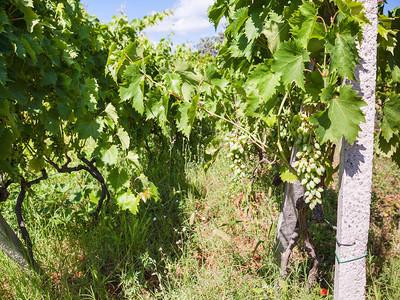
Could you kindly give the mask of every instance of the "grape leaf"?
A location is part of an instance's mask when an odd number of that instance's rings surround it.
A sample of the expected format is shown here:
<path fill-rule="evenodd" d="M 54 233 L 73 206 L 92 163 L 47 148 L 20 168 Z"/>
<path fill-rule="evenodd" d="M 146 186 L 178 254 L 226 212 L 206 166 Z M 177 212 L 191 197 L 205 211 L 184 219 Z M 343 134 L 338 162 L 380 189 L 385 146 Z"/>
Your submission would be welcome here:
<path fill-rule="evenodd" d="M 42 80 L 41 82 L 42 86 L 52 85 L 55 86 L 57 81 L 57 73 L 53 70 L 55 69 L 44 69 L 42 72 Z"/>
<path fill-rule="evenodd" d="M 1 10 L 0 13 L 0 34 L 4 32 L 5 30 L 4 31 L 4 26 L 5 24 L 9 24 L 8 16 L 7 15 L 5 11 L 3 10 Z"/>
<path fill-rule="evenodd" d="M 117 163 L 119 155 L 118 151 L 118 147 L 116 145 L 112 145 L 110 148 L 102 151 L 102 159 L 104 163 L 110 165 L 114 165 Z"/>
<path fill-rule="evenodd" d="M 331 57 L 331 70 L 337 70 L 338 72 L 343 78 L 346 77 L 350 79 L 354 79 L 354 71 L 357 64 L 357 59 L 359 58 L 355 42 L 355 36 L 347 31 L 345 32 L 338 33 L 334 36 L 332 35 L 327 39 L 326 48 Z"/>
<path fill-rule="evenodd" d="M 377 146 L 378 144 L 378 149 L 385 155 L 392 155 L 395 149 L 398 145 L 400 141 L 398 136 L 396 135 L 392 135 L 392 138 L 388 140 L 384 137 L 383 132 L 381 131 L 378 137 L 378 141 Z"/>
<path fill-rule="evenodd" d="M 144 110 L 143 94 L 142 90 L 142 86 L 144 81 L 144 77 L 141 74 L 138 66 L 134 64 L 130 64 L 125 70 L 123 78 L 125 81 L 120 87 L 120 95 L 122 102 L 127 100 L 132 99 L 132 106 L 141 114 L 143 114 Z"/>
<path fill-rule="evenodd" d="M 394 132 L 390 125 L 389 126 L 388 119 L 385 117 L 383 117 L 380 124 L 381 134 L 386 140 L 388 142 L 391 140 L 394 134 Z"/>
<path fill-rule="evenodd" d="M 258 13 L 254 13 L 250 15 L 250 17 L 246 20 L 245 27 L 245 33 L 248 40 L 252 42 L 259 37 L 263 29 L 263 25 L 260 20 L 259 15 Z"/>
<path fill-rule="evenodd" d="M 242 26 L 248 18 L 248 8 L 241 8 L 237 10 L 234 15 L 232 24 L 231 25 L 234 33 L 236 36 L 239 32 Z"/>
<path fill-rule="evenodd" d="M 180 89 L 181 91 L 180 86 L 182 85 L 182 81 L 180 76 L 178 74 L 174 73 L 170 74 L 171 73 L 168 73 L 164 75 L 164 80 L 166 81 L 166 85 L 172 93 L 174 93 L 177 95 L 181 94 Z"/>
<path fill-rule="evenodd" d="M 28 42 L 25 38 L 21 37 L 20 40 L 20 41 L 24 46 L 26 52 L 32 60 L 33 64 L 35 65 L 37 61 L 36 57 L 36 53 L 34 49 L 31 47 L 31 43 Z"/>
<path fill-rule="evenodd" d="M 102 127 L 103 123 L 98 120 L 92 120 L 78 119 L 77 124 L 77 131 L 80 139 L 86 139 L 93 136 L 94 140 L 98 138 L 102 129 Z"/>
<path fill-rule="evenodd" d="M 298 41 L 292 42 L 293 41 L 288 41 L 281 44 L 281 45 L 274 55 L 275 60 L 272 66 L 272 70 L 276 73 L 281 75 L 281 79 L 285 85 L 288 85 L 294 81 L 298 86 L 304 90 L 304 63 L 309 61 L 308 52 L 302 48 Z"/>
<path fill-rule="evenodd" d="M 7 80 L 7 64 L 4 58 L 0 55 L 0 84 L 5 85 Z"/>
<path fill-rule="evenodd" d="M 282 180 L 282 181 L 291 183 L 295 183 L 297 179 L 297 176 L 291 173 L 289 169 L 286 167 L 280 169 L 280 176 Z"/>
<path fill-rule="evenodd" d="M 1 159 L 4 159 L 8 157 L 12 146 L 12 144 L 15 138 L 11 131 L 9 129 L 5 129 L 5 130 L 0 137 L 1 137 L 0 150 L 0 155 Z"/>
<path fill-rule="evenodd" d="M 137 154 L 133 152 L 128 152 L 128 156 L 127 154 L 126 159 L 127 159 L 133 163 L 136 167 L 140 169 L 141 167 L 139 160 L 139 158 L 138 154 Z"/>
<path fill-rule="evenodd" d="M 221 19 L 224 15 L 228 8 L 224 0 L 216 0 L 214 4 L 208 8 L 208 16 L 210 20 L 214 23 L 215 29 L 216 30 Z"/>
<path fill-rule="evenodd" d="M 138 196 L 133 195 L 131 191 L 129 189 L 128 191 L 121 195 L 117 197 L 117 201 L 122 210 L 128 210 L 134 215 L 136 215 L 138 211 L 138 206 L 140 201 L 140 197 Z"/>
<path fill-rule="evenodd" d="M 122 148 L 123 150 L 127 150 L 129 147 L 130 143 L 130 139 L 128 134 L 123 128 L 119 128 L 117 134 L 121 142 Z"/>
<path fill-rule="evenodd" d="M 383 107 L 384 116 L 385 117 L 388 124 L 394 132 L 399 132 L 400 130 L 400 95 L 399 95 L 393 94 L 395 95 L 391 95 L 389 100 L 385 102 L 384 109 Z"/>
<path fill-rule="evenodd" d="M 58 117 L 58 111 L 55 109 L 51 109 L 45 113 L 41 114 L 40 117 L 41 122 L 43 123 L 47 131 L 56 134 L 59 132 L 60 125 L 60 121 Z"/>
<path fill-rule="evenodd" d="M 187 138 L 191 137 L 190 136 L 191 128 L 193 124 L 196 114 L 197 106 L 199 99 L 199 95 L 197 95 L 193 98 L 191 103 L 187 102 L 180 104 L 178 109 L 177 126 L 178 130 L 184 133 Z"/>
<path fill-rule="evenodd" d="M 276 53 L 275 52 L 283 42 L 289 40 L 289 28 L 288 24 L 283 21 L 281 16 L 274 13 L 270 13 L 267 20 L 264 25 L 263 31 L 262 33 L 267 37 L 268 43 L 268 48 L 271 53 Z"/>
<path fill-rule="evenodd" d="M 150 92 L 147 94 L 148 98 L 146 105 L 146 112 L 147 120 L 154 119 L 156 119 L 157 122 L 160 126 L 163 131 L 163 133 L 168 134 L 167 126 L 166 125 L 168 120 L 167 119 L 167 112 L 168 108 L 169 96 L 168 94 L 163 96 L 158 92 Z"/>
<path fill-rule="evenodd" d="M 19 8 L 22 13 L 23 11 L 24 17 L 24 19 L 26 23 L 27 29 L 30 33 L 32 33 L 35 26 L 36 25 L 40 22 L 39 17 L 30 7 L 26 6 L 23 6 Z"/>
<path fill-rule="evenodd" d="M 314 123 L 316 119 L 318 124 L 317 132 L 319 137 L 322 142 L 325 142 L 329 140 L 336 141 L 344 136 L 350 144 L 354 143 L 358 135 L 360 128 L 359 124 L 365 121 L 364 115 L 361 109 L 366 104 L 361 98 L 357 97 L 358 92 L 352 89 L 352 85 L 346 85 L 339 88 L 339 95 L 331 100 L 327 109 L 316 118 L 311 118 Z"/>
<path fill-rule="evenodd" d="M 317 103 L 321 100 L 320 99 L 321 90 L 323 93 L 324 89 L 324 81 L 322 75 L 316 70 L 314 70 L 311 74 L 311 76 L 307 76 L 307 84 L 305 87 L 306 93 L 310 96 L 308 96 L 312 101 Z M 333 97 L 329 98 L 332 99 L 332 98 Z"/>
<path fill-rule="evenodd" d="M 252 71 L 248 80 L 248 84 L 254 84 L 257 88 L 262 99 L 264 104 L 269 103 L 272 98 L 276 92 L 276 88 L 280 83 L 280 74 L 274 73 L 271 70 L 271 64 L 267 61 L 262 64 L 258 64 L 254 70 Z"/>
<path fill-rule="evenodd" d="M 112 169 L 108 177 L 109 180 L 111 185 L 114 189 L 116 191 L 123 187 L 129 187 L 129 176 L 126 170 L 118 167 Z"/>
<path fill-rule="evenodd" d="M 142 173 L 136 178 L 139 179 L 142 184 L 143 188 L 143 189 L 147 190 L 154 199 L 157 200 L 159 199 L 159 193 L 157 187 Z"/>
<path fill-rule="evenodd" d="M 303 1 L 303 4 L 299 8 L 292 16 L 289 21 L 292 27 L 292 33 L 295 38 L 300 41 L 301 47 L 306 48 L 309 40 L 314 30 L 317 18 L 317 14 L 318 12 L 313 2 L 307 2 Z"/>
<path fill-rule="evenodd" d="M 250 84 L 247 85 L 247 86 L 251 92 L 247 95 L 246 100 L 246 105 L 247 103 L 246 110 L 246 115 L 252 117 L 256 117 L 257 115 L 257 111 L 260 106 L 260 97 L 257 92 L 257 89 L 253 86 Z"/>
<path fill-rule="evenodd" d="M 369 20 L 365 17 L 364 12 L 364 7 L 362 3 L 358 1 L 354 0 L 335 0 L 335 2 L 338 7 L 342 13 L 352 18 L 358 22 L 362 25 L 370 24 Z"/>
<path fill-rule="evenodd" d="M 250 61 L 254 45 L 254 43 L 248 40 L 245 34 L 241 32 L 236 38 L 231 41 L 232 43 L 230 49 L 232 56 L 232 57 L 239 58 L 245 57 L 248 61 Z"/>
<path fill-rule="evenodd" d="M 113 120 L 114 124 L 118 125 L 118 115 L 114 106 L 110 103 L 109 103 L 105 109 L 105 111 L 109 117 Z"/>
<path fill-rule="evenodd" d="M 392 160 L 400 167 L 400 148 L 398 145 L 397 150 L 392 156 Z"/>

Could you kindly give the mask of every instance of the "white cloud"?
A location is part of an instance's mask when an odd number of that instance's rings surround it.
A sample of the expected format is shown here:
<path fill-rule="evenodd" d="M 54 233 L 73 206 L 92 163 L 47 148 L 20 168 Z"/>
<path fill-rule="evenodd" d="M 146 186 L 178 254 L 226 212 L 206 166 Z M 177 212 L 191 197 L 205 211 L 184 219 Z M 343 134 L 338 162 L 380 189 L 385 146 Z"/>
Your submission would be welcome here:
<path fill-rule="evenodd" d="M 199 31 L 209 29 L 213 25 L 208 21 L 207 12 L 207 8 L 213 4 L 214 0 L 178 0 L 173 9 L 174 15 L 167 18 L 157 25 L 151 28 L 146 29 L 146 32 L 169 32 L 174 31 L 175 33 L 184 35 L 190 32 Z"/>

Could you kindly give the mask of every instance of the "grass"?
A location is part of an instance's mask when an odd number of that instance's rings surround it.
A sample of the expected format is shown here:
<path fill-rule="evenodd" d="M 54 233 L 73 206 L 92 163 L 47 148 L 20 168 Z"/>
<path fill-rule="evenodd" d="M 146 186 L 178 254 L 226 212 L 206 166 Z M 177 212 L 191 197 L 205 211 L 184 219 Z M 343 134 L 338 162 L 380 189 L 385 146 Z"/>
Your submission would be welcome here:
<path fill-rule="evenodd" d="M 134 216 L 112 204 L 106 213 L 102 213 L 98 226 L 92 226 L 89 213 L 94 207 L 84 187 L 96 188 L 96 184 L 83 173 L 71 175 L 52 175 L 49 180 L 31 190 L 24 206 L 26 222 L 33 241 L 36 258 L 48 275 L 49 281 L 45 283 L 35 274 L 22 270 L 0 251 L 0 293 L 3 299 L 333 299 L 333 284 L 335 233 L 327 225 L 311 224 L 317 253 L 323 258 L 319 283 L 309 292 L 304 291 L 310 262 L 302 249 L 296 249 L 290 265 L 290 275 L 284 283 L 280 278 L 280 271 L 276 264 L 272 250 L 283 187 L 273 189 L 258 182 L 252 195 L 247 194 L 247 182 L 232 181 L 229 164 L 222 154 L 206 174 L 198 163 L 181 160 L 176 152 L 153 159 L 148 169 L 149 178 L 158 185 L 163 201 L 142 203 L 138 214 Z M 400 170 L 383 158 L 375 158 L 373 194 L 367 275 L 367 299 L 400 299 L 400 257 L 399 196 Z M 335 191 L 329 190 L 325 195 L 324 213 L 327 219 L 336 224 L 335 204 L 337 196 Z M 14 201 L 10 200 L 0 207 L 1 212 L 16 231 L 13 210 Z M 321 287 L 328 288 L 328 296 L 324 297 L 319 294 Z M 16 199 L 16 189 L 9 199 Z"/>

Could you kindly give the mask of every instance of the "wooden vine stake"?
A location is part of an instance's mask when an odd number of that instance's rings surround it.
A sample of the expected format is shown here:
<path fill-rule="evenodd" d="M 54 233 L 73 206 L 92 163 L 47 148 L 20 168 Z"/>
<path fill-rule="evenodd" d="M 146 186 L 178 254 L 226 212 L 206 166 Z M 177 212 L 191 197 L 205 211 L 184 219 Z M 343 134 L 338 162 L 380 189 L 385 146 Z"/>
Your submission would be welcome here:
<path fill-rule="evenodd" d="M 374 141 L 373 137 L 374 129 L 376 72 L 377 42 L 377 0 L 363 0 L 366 16 L 371 24 L 364 27 L 363 40 L 359 48 L 359 53 L 362 60 L 360 65 L 356 67 L 356 77 L 359 81 L 353 83 L 355 89 L 359 91 L 359 94 L 368 105 L 362 108 L 365 114 L 366 122 L 360 125 L 361 129 L 359 136 L 353 145 L 342 139 L 340 163 L 340 185 L 338 201 L 337 236 L 334 293 L 334 299 L 354 299 L 365 299 L 366 269 L 366 260 L 370 213 L 373 152 Z"/>

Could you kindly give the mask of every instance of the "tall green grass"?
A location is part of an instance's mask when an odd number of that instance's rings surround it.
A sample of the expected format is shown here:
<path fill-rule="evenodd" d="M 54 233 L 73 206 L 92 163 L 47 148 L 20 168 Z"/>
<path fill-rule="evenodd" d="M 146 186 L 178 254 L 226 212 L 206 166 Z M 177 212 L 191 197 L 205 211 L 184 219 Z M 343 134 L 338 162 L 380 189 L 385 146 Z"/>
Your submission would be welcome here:
<path fill-rule="evenodd" d="M 320 280 L 308 293 L 305 288 L 310 262 L 301 248 L 295 250 L 289 268 L 290 274 L 285 282 L 281 282 L 280 271 L 276 264 L 272 248 L 282 195 L 282 187 L 271 188 L 260 181 L 253 188 L 253 193 L 249 193 L 248 181 L 236 181 L 232 179 L 228 162 L 223 153 L 206 174 L 200 161 L 184 159 L 182 152 L 189 151 L 183 143 L 180 149 L 171 149 L 162 153 L 151 160 L 146 171 L 149 177 L 159 188 L 162 201 L 142 203 L 136 216 L 121 210 L 113 203 L 102 213 L 96 226 L 92 224 L 90 214 L 95 206 L 85 189 L 96 189 L 96 183 L 88 176 L 82 173 L 71 175 L 52 175 L 50 179 L 30 191 L 23 208 L 27 226 L 33 242 L 35 256 L 50 279 L 46 281 L 36 275 L 17 266 L 0 251 L 0 293 L 4 299 L 224 299 L 333 299 L 334 243 L 335 232 L 328 226 L 317 224 L 310 224 L 318 255 L 323 259 L 321 267 Z M 382 204 L 382 196 L 390 192 L 385 181 L 379 178 L 382 183 L 374 182 L 374 190 L 380 193 L 373 199 L 368 264 L 368 276 L 367 297 L 371 299 L 400 299 L 400 272 L 398 214 L 395 208 Z M 1 212 L 18 233 L 13 210 L 18 189 L 15 186 L 9 201 L 0 205 Z M 325 217 L 334 224 L 336 219 L 336 192 L 328 191 L 325 195 Z M 378 160 L 376 170 L 383 173 L 392 166 Z M 381 226 L 383 213 L 388 213 L 393 227 Z M 383 234 L 388 234 L 383 250 L 377 247 Z M 321 287 L 328 288 L 329 294 L 326 298 L 319 294 Z M 391 178 L 397 179 L 395 171 L 391 171 Z"/>

